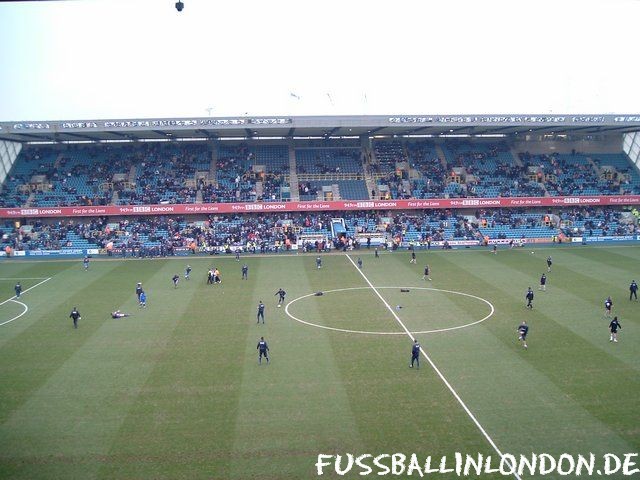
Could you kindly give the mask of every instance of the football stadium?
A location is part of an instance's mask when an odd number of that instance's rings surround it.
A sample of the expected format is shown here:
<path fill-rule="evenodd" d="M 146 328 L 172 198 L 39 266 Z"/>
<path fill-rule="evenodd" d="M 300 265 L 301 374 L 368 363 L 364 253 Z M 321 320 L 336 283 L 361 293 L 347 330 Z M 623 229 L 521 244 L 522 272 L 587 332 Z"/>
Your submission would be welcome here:
<path fill-rule="evenodd" d="M 324 113 L 139 116 L 68 118 L 63 110 L 58 120 L 0 118 L 0 479 L 166 479 L 461 478 L 485 479 L 640 478 L 640 305 L 637 294 L 640 266 L 640 113 L 515 113 L 333 114 L 328 106 Z M 177 2 L 173 17 L 197 10 L 197 2 Z M 287 101 L 302 101 L 294 91 Z"/>

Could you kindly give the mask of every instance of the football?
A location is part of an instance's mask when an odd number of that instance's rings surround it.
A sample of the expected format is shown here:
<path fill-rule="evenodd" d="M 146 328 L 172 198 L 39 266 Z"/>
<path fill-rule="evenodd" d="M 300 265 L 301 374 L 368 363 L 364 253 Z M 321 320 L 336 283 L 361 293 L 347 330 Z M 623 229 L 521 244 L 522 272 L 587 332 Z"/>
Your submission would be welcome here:
<path fill-rule="evenodd" d="M 277 307 L 280 308 L 281 308 L 281 304 L 278 304 Z"/>

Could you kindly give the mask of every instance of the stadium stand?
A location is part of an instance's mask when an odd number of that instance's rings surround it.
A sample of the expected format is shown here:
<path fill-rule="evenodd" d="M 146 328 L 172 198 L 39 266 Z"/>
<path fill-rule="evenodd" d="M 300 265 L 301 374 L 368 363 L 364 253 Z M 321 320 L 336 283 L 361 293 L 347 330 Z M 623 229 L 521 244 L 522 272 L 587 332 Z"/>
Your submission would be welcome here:
<path fill-rule="evenodd" d="M 424 140 L 377 140 L 372 143 L 374 155 L 369 162 L 360 147 L 337 144 L 333 147 L 311 145 L 295 148 L 295 163 L 290 163 L 288 144 L 177 143 L 173 142 L 108 145 L 66 145 L 60 148 L 25 146 L 4 182 L 0 203 L 4 207 L 45 207 L 87 205 L 133 205 L 163 203 L 196 203 L 278 201 L 290 199 L 290 166 L 296 165 L 298 192 L 301 200 L 366 199 L 378 194 L 383 198 L 497 197 L 624 194 L 640 194 L 640 173 L 624 153 L 553 152 L 543 154 L 513 153 L 505 143 L 454 141 L 438 144 Z M 367 188 L 368 174 L 377 190 L 372 192 Z"/>
<path fill-rule="evenodd" d="M 391 141 L 381 140 L 373 142 L 373 148 L 377 162 L 372 167 L 376 173 L 386 173 L 395 171 L 396 163 L 408 160 L 404 147 L 400 141 Z"/>
<path fill-rule="evenodd" d="M 326 174 L 335 173 L 337 174 L 346 173 L 363 174 L 361 163 L 361 150 L 358 148 L 296 148 L 295 150 L 297 169 L 297 174 Z"/>

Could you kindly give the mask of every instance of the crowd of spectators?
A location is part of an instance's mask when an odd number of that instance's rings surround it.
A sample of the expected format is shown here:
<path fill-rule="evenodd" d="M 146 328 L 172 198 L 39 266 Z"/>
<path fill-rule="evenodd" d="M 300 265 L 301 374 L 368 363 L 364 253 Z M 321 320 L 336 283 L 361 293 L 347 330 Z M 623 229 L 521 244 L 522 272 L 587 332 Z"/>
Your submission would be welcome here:
<path fill-rule="evenodd" d="M 199 251 L 220 250 L 269 251 L 288 248 L 297 242 L 299 235 L 322 235 L 332 242 L 331 220 L 336 217 L 344 219 L 348 237 L 361 239 L 369 234 L 384 234 L 387 239 L 397 245 L 407 242 L 425 242 L 484 239 L 486 232 L 500 227 L 504 231 L 522 232 L 539 227 L 547 228 L 548 236 L 559 234 L 570 236 L 634 235 L 640 233 L 636 216 L 617 207 L 559 209 L 534 212 L 522 209 L 506 209 L 478 210 L 474 213 L 446 210 L 395 212 L 391 211 L 361 212 L 343 212 L 219 215 L 195 220 L 177 216 L 150 216 L 112 220 L 108 217 L 51 221 L 36 220 L 19 228 L 7 221 L 0 228 L 0 236 L 3 249 L 7 245 L 16 250 L 57 249 L 74 247 L 72 240 L 81 240 L 90 248 L 110 249 L 163 254 L 170 254 L 178 247 Z M 507 238 L 505 235 L 491 238 Z"/>

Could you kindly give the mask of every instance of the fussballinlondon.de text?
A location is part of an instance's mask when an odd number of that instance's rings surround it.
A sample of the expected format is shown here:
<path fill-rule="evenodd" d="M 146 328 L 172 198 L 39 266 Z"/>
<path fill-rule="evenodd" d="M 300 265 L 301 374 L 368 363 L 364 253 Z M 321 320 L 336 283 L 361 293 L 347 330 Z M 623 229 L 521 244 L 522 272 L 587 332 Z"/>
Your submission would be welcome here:
<path fill-rule="evenodd" d="M 566 453 L 554 456 L 546 453 L 515 456 L 510 454 L 495 456 L 479 454 L 471 455 L 456 452 L 454 455 L 437 457 L 398 453 L 390 454 L 319 454 L 315 464 L 317 476 L 336 474 L 340 476 L 349 474 L 362 476 L 373 475 L 377 476 L 432 477 L 445 474 L 450 478 L 454 476 L 465 477 L 478 477 L 485 474 L 500 475 L 511 477 L 525 475 L 546 476 L 544 475 L 603 476 L 613 475 L 622 476 L 630 476 L 640 473 L 640 469 L 635 467 L 638 453 L 630 453 L 619 455 L 609 453 L 599 456 L 592 453 L 586 455 L 571 455 Z"/>

